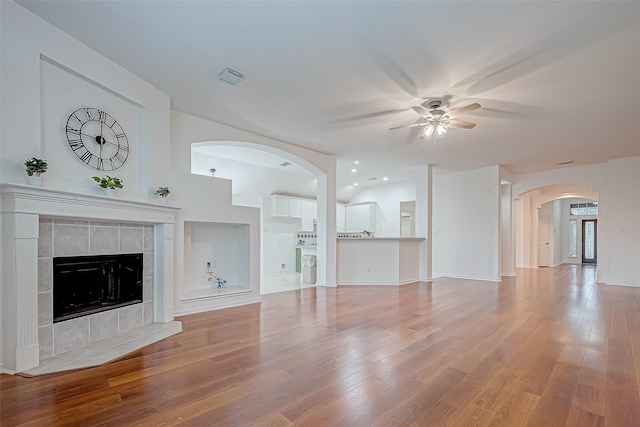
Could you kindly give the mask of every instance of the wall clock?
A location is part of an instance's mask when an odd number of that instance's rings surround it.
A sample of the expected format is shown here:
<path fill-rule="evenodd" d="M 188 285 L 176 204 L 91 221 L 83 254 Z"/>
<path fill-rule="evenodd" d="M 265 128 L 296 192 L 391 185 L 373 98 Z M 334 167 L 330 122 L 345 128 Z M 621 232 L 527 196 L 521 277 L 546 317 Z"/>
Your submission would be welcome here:
<path fill-rule="evenodd" d="M 115 119 L 105 112 L 97 108 L 86 107 L 75 110 L 68 118 L 65 127 L 68 144 L 79 159 L 89 166 L 99 170 L 110 171 L 120 168 L 128 158 L 129 146 L 125 131 Z"/>

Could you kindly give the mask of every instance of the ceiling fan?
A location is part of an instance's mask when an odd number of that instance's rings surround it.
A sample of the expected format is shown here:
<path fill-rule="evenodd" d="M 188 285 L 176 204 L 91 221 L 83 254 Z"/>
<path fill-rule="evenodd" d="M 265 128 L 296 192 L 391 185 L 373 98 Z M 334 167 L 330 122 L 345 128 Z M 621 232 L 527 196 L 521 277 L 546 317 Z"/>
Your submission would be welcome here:
<path fill-rule="evenodd" d="M 442 100 L 433 100 L 428 103 L 428 109 L 420 105 L 412 108 L 423 120 L 413 124 L 393 127 L 388 130 L 392 130 L 402 128 L 424 126 L 424 129 L 421 138 L 429 138 L 433 136 L 439 139 L 447 132 L 448 128 L 453 128 L 472 129 L 477 124 L 456 119 L 459 115 L 471 112 L 478 109 L 482 106 L 476 102 L 465 106 L 452 109 L 447 112 L 441 109 L 442 105 Z"/>

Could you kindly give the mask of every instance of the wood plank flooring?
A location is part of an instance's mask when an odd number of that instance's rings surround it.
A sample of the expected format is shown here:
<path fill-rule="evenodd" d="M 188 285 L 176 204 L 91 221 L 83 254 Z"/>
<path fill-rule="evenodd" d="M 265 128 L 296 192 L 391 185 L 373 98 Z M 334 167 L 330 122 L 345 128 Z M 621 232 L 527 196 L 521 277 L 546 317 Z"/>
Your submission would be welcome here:
<path fill-rule="evenodd" d="M 86 370 L 34 378 L 0 375 L 0 426 L 23 425 L 54 426 L 145 426 L 410 426 L 640 426 L 640 289 L 595 284 L 595 266 L 565 266 L 518 271 L 518 276 L 493 283 L 447 278 L 397 287 L 351 287 L 307 289 L 263 296 L 263 303 L 182 317 L 185 332 L 144 348 L 108 365 Z"/>

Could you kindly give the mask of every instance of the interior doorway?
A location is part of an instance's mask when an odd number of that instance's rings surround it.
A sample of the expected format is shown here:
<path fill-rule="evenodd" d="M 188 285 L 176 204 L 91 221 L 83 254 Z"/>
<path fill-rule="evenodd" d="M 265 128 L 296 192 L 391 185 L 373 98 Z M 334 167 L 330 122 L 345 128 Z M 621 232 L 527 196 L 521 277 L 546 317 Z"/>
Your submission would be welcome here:
<path fill-rule="evenodd" d="M 550 250 L 549 241 L 549 216 L 539 216 L 538 221 L 538 266 L 549 267 Z"/>
<path fill-rule="evenodd" d="M 582 220 L 582 263 L 597 263 L 597 219 Z"/>

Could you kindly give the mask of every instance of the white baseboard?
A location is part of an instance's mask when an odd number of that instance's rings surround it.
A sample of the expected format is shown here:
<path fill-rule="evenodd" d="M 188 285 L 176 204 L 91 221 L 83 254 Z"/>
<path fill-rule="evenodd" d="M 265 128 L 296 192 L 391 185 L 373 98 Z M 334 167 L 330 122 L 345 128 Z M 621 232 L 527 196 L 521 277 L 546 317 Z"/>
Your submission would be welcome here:
<path fill-rule="evenodd" d="M 640 284 L 628 284 L 618 283 L 602 282 L 598 282 L 596 283 L 601 283 L 610 286 L 616 286 L 633 287 L 640 287 Z"/>
<path fill-rule="evenodd" d="M 329 287 L 337 287 L 337 284 L 334 282 L 323 282 L 325 283 L 320 282 L 316 282 L 316 286 Z"/>
<path fill-rule="evenodd" d="M 220 299 L 213 305 L 194 304 L 194 306 L 185 306 L 173 312 L 175 316 L 180 316 L 228 308 L 252 304 L 261 303 L 261 297 L 250 297 L 252 298 L 234 299 Z"/>
<path fill-rule="evenodd" d="M 476 277 L 472 276 L 454 275 L 444 274 L 440 276 L 437 277 L 440 278 L 453 278 L 457 279 L 470 280 L 483 281 L 496 283 L 500 282 L 500 278 L 494 278 Z"/>

